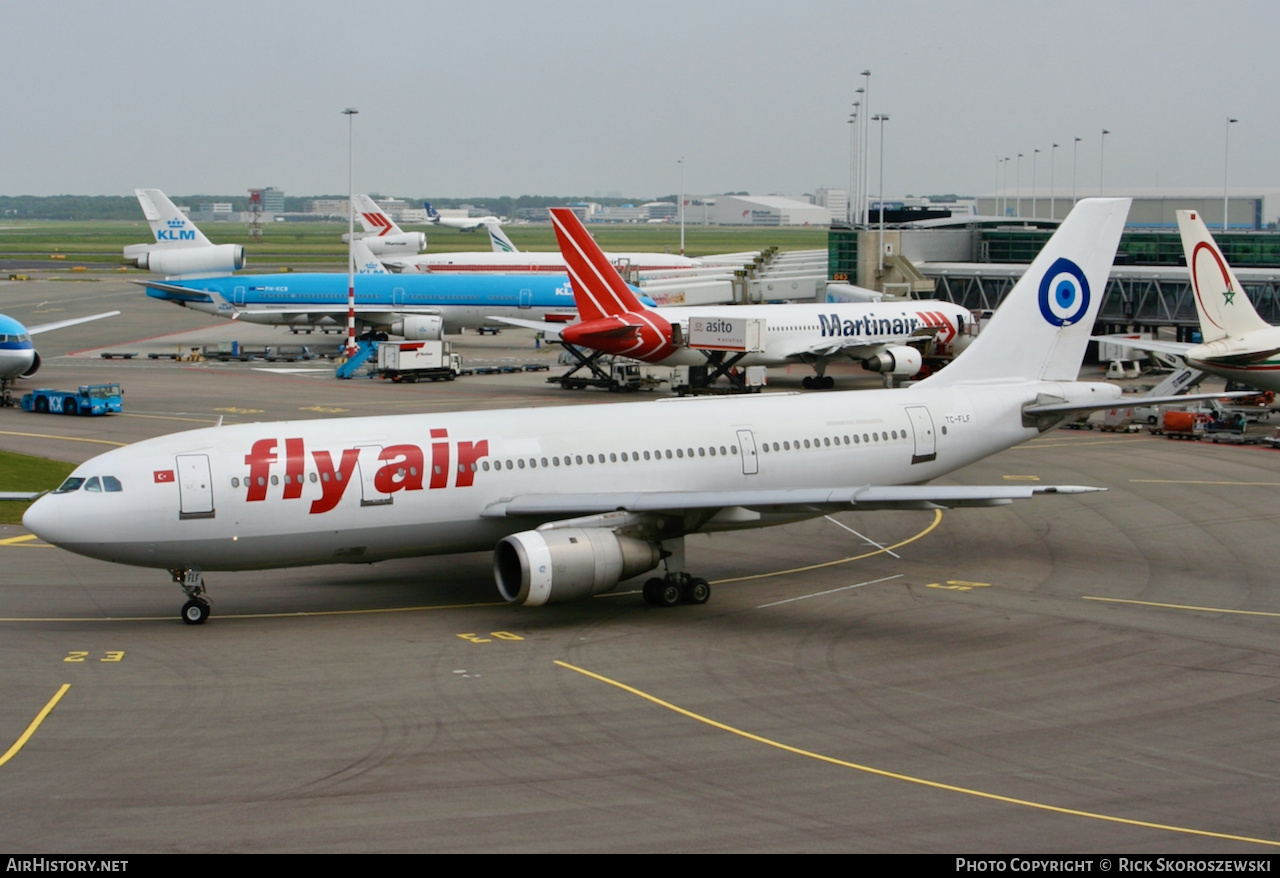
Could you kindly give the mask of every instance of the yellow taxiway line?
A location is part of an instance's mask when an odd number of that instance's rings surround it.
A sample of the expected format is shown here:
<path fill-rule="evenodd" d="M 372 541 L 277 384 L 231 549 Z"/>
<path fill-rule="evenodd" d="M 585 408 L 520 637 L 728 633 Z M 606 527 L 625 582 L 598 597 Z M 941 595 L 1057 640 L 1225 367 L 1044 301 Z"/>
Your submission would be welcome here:
<path fill-rule="evenodd" d="M 70 688 L 70 684 L 63 684 L 41 711 L 37 715 L 24 732 L 15 742 L 0 758 L 0 766 L 4 765 L 18 753 L 39 727 Z"/>
<path fill-rule="evenodd" d="M 790 753 L 851 770 L 931 788 L 1043 811 L 1124 825 L 1275 847 L 1280 847 L 1280 841 L 1242 836 L 1120 817 L 1058 806 L 981 791 L 880 769 L 839 759 L 789 745 L 736 728 L 690 711 L 620 682 L 563 661 L 555 660 L 556 665 L 609 685 L 693 720 L 745 739 Z"/>

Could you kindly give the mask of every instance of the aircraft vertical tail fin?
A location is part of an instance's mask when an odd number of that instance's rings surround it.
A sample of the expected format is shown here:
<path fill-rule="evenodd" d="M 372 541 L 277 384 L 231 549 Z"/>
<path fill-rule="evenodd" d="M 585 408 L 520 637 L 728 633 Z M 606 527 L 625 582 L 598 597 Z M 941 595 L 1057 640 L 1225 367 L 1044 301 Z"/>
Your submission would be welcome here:
<path fill-rule="evenodd" d="M 550 214 L 562 255 L 565 260 L 580 318 L 585 321 L 628 313 L 642 312 L 646 310 L 570 208 L 550 208 Z"/>
<path fill-rule="evenodd" d="M 355 196 L 356 212 L 365 233 L 381 237 L 391 234 L 402 234 L 402 230 L 382 209 L 370 196 L 362 194 Z"/>
<path fill-rule="evenodd" d="M 1130 198 L 1093 198 L 1080 201 L 1046 244 L 980 334 L 954 362 L 920 384 L 946 385 L 1001 380 L 1076 381 L 1099 309 L 1130 205 Z"/>
<path fill-rule="evenodd" d="M 1178 210 L 1176 214 L 1204 343 L 1271 327 L 1257 313 L 1196 210 Z"/>
<path fill-rule="evenodd" d="M 135 189 L 136 196 L 158 244 L 186 247 L 209 247 L 214 246 L 186 215 L 174 205 L 162 191 L 157 189 Z"/>
<path fill-rule="evenodd" d="M 372 251 L 362 238 L 351 242 L 352 256 L 356 274 L 390 274 L 388 270 Z"/>
<path fill-rule="evenodd" d="M 489 235 L 493 251 L 496 253 L 515 253 L 520 251 L 514 244 L 502 230 L 498 223 L 485 220 L 484 224 Z"/>
<path fill-rule="evenodd" d="M 430 222 L 438 222 L 440 215 L 436 209 L 428 202 L 424 201 L 424 207 Z"/>

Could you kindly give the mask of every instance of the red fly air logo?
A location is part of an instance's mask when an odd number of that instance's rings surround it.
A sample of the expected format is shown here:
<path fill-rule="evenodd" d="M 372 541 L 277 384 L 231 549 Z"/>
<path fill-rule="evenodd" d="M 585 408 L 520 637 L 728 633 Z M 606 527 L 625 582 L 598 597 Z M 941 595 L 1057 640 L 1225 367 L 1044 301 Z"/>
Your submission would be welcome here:
<path fill-rule="evenodd" d="M 392 228 L 392 224 L 389 218 L 380 213 L 363 213 L 362 216 L 370 225 L 376 229 L 381 229 L 377 233 L 378 237 L 385 236 Z"/>
<path fill-rule="evenodd" d="M 353 481 L 361 481 L 362 503 L 387 502 L 398 492 L 471 487 L 480 461 L 489 455 L 488 441 L 451 441 L 446 429 L 432 429 L 427 447 L 409 443 L 386 445 L 364 445 L 336 450 L 307 450 L 303 438 L 263 439 L 254 442 L 243 461 L 250 471 L 244 481 L 248 502 L 265 501 L 276 496 L 284 500 L 310 500 L 310 514 L 325 513 L 337 507 Z"/>

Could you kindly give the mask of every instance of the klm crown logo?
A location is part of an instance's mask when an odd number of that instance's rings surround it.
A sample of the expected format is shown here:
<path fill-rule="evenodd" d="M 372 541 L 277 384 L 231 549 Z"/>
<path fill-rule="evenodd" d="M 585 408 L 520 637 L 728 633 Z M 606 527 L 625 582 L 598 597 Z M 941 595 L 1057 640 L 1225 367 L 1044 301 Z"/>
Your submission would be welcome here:
<path fill-rule="evenodd" d="M 182 218 L 173 218 L 166 222 L 167 228 L 157 229 L 155 233 L 157 241 L 194 241 L 196 237 L 195 230 L 187 228 L 186 220 Z"/>

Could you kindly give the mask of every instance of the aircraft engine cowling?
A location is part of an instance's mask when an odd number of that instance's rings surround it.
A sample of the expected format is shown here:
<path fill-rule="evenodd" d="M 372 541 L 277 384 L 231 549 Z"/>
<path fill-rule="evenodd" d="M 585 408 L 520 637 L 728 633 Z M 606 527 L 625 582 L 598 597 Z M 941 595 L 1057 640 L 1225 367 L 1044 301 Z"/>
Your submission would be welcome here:
<path fill-rule="evenodd" d="M 922 355 L 917 349 L 907 346 L 893 346 L 863 360 L 863 367 L 871 371 L 905 377 L 916 374 L 922 366 Z"/>
<path fill-rule="evenodd" d="M 228 273 L 245 267 L 246 258 L 243 246 L 235 243 L 209 247 L 172 248 L 162 247 L 151 248 L 139 253 L 135 250 L 126 250 L 126 260 L 140 268 L 171 276 L 179 276 L 214 273 Z"/>
<path fill-rule="evenodd" d="M 409 232 L 397 234 L 390 234 L 383 236 L 369 236 L 361 239 L 373 254 L 377 256 L 392 255 L 417 254 L 426 248 L 426 235 L 421 232 Z"/>
<path fill-rule="evenodd" d="M 432 341 L 441 339 L 444 331 L 443 318 L 437 315 L 406 315 L 391 324 L 391 332 L 411 341 Z"/>
<path fill-rule="evenodd" d="M 661 551 L 656 544 L 616 534 L 604 528 L 568 528 L 520 532 L 504 538 L 494 552 L 495 579 L 502 597 L 509 602 L 534 606 L 582 599 L 612 590 L 620 581 L 652 569 L 661 562 Z"/>
<path fill-rule="evenodd" d="M 37 352 L 33 350 L 32 353 L 33 358 L 30 367 L 19 376 L 25 378 L 32 377 L 40 368 L 42 361 L 40 356 Z"/>

